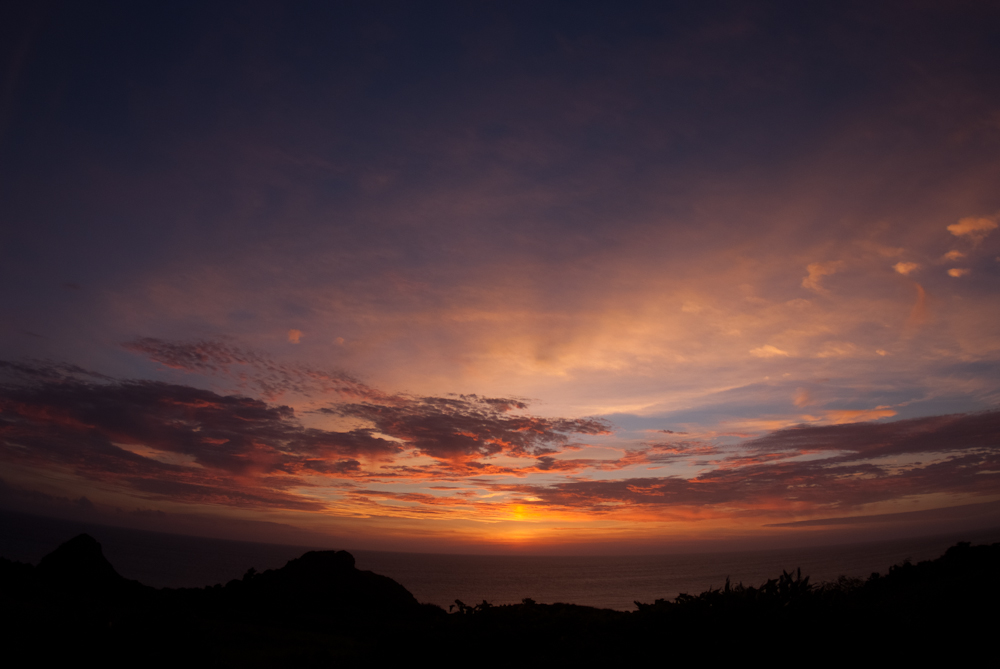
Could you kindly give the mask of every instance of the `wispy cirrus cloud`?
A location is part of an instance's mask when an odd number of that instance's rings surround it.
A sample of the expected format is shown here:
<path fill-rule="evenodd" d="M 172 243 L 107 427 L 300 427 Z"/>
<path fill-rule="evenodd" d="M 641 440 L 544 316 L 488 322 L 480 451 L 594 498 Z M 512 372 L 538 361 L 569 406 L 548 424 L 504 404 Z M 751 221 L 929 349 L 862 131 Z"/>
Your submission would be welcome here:
<path fill-rule="evenodd" d="M 520 458 L 544 456 L 556 453 L 568 443 L 570 434 L 597 435 L 610 434 L 609 425 L 604 421 L 593 419 L 553 419 L 511 414 L 511 409 L 526 409 L 527 405 L 518 400 L 482 398 L 473 395 L 450 398 L 416 398 L 391 405 L 370 403 L 344 404 L 320 411 L 361 419 L 371 423 L 377 431 L 396 438 L 425 455 L 436 459 L 458 461 L 503 455 Z"/>
<path fill-rule="evenodd" d="M 235 380 L 242 387 L 256 391 L 268 399 L 276 399 L 287 393 L 308 394 L 333 394 L 366 398 L 385 398 L 384 394 L 373 389 L 344 372 L 322 370 L 302 365 L 281 363 L 265 353 L 243 347 L 223 339 L 192 341 L 169 341 L 145 336 L 122 344 L 126 350 L 143 355 L 156 362 L 173 369 L 225 377 Z M 297 331 L 294 343 L 298 343 L 301 332 Z"/>
<path fill-rule="evenodd" d="M 222 341 L 175 342 L 145 338 L 125 344 L 126 349 L 147 355 L 150 359 L 176 369 L 236 378 L 245 386 L 256 389 L 267 399 L 275 399 L 285 393 L 324 394 L 363 398 L 369 401 L 357 403 L 343 402 L 318 409 L 316 413 L 358 419 L 370 425 L 373 430 L 398 440 L 400 447 L 412 448 L 429 457 L 447 461 L 462 461 L 502 455 L 519 458 L 537 457 L 555 453 L 568 444 L 570 434 L 599 435 L 610 433 L 608 423 L 595 419 L 550 419 L 511 413 L 528 409 L 523 399 L 481 397 L 473 394 L 448 397 L 420 397 L 383 393 L 341 372 L 320 371 L 301 365 L 279 363 L 266 354 Z"/>

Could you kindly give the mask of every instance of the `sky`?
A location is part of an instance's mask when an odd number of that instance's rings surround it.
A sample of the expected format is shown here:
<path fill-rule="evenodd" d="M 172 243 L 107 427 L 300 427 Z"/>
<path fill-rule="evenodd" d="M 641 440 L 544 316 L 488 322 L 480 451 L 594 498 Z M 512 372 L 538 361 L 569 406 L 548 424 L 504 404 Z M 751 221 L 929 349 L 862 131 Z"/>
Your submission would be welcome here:
<path fill-rule="evenodd" d="M 0 509 L 162 531 L 261 541 L 422 552 L 627 553 L 830 543 L 1000 527 L 1000 6 L 985 2 L 359 2 L 173 2 L 5 3 L 0 26 Z"/>

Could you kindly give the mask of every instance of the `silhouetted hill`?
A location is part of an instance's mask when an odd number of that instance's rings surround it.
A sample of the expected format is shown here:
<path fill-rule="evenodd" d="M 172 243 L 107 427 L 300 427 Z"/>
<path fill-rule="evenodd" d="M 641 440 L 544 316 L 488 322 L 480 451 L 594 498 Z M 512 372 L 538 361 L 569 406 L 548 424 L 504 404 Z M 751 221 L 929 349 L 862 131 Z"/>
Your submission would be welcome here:
<path fill-rule="evenodd" d="M 638 611 L 627 612 L 566 604 L 538 604 L 528 598 L 518 605 L 465 604 L 457 601 L 450 615 L 435 605 L 420 605 L 404 587 L 387 577 L 356 569 L 353 556 L 343 551 L 311 551 L 277 569 L 248 573 L 222 586 L 155 590 L 119 576 L 92 538 L 83 534 L 60 546 L 35 566 L 0 559 L 0 616 L 8 653 L 28 653 L 37 664 L 100 659 L 104 665 L 284 667 L 430 660 L 500 666 L 607 662 L 745 661 L 751 655 L 770 662 L 796 658 L 851 661 L 861 657 L 920 661 L 945 652 L 965 655 L 990 648 L 997 620 L 995 612 L 1000 590 L 1000 546 L 954 545 L 938 560 L 892 566 L 887 574 L 816 585 L 798 573 L 785 573 L 758 586 L 726 583 L 724 588 L 637 604 Z"/>
<path fill-rule="evenodd" d="M 123 580 L 104 556 L 101 545 L 87 534 L 82 534 L 61 545 L 51 553 L 42 558 L 38 566 L 39 573 L 50 580 L 65 583 L 81 581 L 100 586 L 117 585 Z"/>
<path fill-rule="evenodd" d="M 232 580 L 223 587 L 203 589 L 184 589 L 172 592 L 173 601 L 193 603 L 202 608 L 208 606 L 218 610 L 229 610 L 245 618 L 276 621 L 286 624 L 290 621 L 312 621 L 314 625 L 336 620 L 339 625 L 353 625 L 373 617 L 411 617 L 419 615 L 422 608 L 410 592 L 391 578 L 356 569 L 354 557 L 346 551 L 309 551 L 299 558 L 289 561 L 284 567 L 259 573 L 251 569 L 239 580 Z"/>
<path fill-rule="evenodd" d="M 37 568 L 38 579 L 47 586 L 69 594 L 85 595 L 93 597 L 118 597 L 138 593 L 147 588 L 137 582 L 126 579 L 119 574 L 104 556 L 101 545 L 87 534 L 82 534 L 61 545 L 52 552 L 41 559 Z"/>
<path fill-rule="evenodd" d="M 356 614 L 359 610 L 404 613 L 418 608 L 418 601 L 404 587 L 387 577 L 356 569 L 354 557 L 345 551 L 311 551 L 299 558 L 290 561 L 280 569 L 266 571 L 260 574 L 250 572 L 240 581 L 235 581 L 226 587 L 236 587 L 244 598 L 259 598 L 271 605 L 277 602 L 319 612 L 335 607 L 344 608 Z"/>

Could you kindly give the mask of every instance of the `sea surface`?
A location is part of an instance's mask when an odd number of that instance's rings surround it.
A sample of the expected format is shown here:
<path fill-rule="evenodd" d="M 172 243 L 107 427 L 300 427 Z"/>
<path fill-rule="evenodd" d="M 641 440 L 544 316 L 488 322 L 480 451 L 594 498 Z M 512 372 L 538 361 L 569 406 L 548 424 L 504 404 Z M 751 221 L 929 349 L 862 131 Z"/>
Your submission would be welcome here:
<path fill-rule="evenodd" d="M 836 580 L 840 575 L 865 579 L 873 572 L 885 573 L 890 566 L 908 559 L 914 562 L 938 557 L 958 540 L 986 543 L 1000 541 L 1000 528 L 992 531 L 836 546 L 720 553 L 626 556 L 496 556 L 353 551 L 358 568 L 389 576 L 407 588 L 418 600 L 446 607 L 458 600 L 471 605 L 485 600 L 497 605 L 532 599 L 540 603 L 562 602 L 622 610 L 635 610 L 634 601 L 651 602 L 659 598 L 671 599 L 680 593 L 695 594 L 724 585 L 726 578 L 752 586 L 799 567 L 815 583 Z M 251 566 L 258 571 L 279 567 L 314 547 L 231 541 L 158 533 L 0 512 L 0 557 L 36 564 L 42 557 L 73 536 L 85 531 L 101 543 L 106 557 L 123 576 L 156 587 L 201 587 L 240 578 Z"/>

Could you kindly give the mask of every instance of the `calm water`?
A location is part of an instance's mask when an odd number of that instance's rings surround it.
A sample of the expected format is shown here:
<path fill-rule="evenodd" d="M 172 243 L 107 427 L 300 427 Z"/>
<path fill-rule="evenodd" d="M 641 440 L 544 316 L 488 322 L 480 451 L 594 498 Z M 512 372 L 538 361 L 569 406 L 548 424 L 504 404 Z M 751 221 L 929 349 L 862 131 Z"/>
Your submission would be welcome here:
<path fill-rule="evenodd" d="M 889 566 L 907 559 L 918 561 L 938 557 L 959 539 L 988 544 L 1000 540 L 1000 529 L 969 534 L 817 548 L 743 552 L 648 556 L 473 556 L 354 551 L 358 567 L 391 577 L 409 589 L 419 601 L 447 606 L 459 598 L 468 605 L 486 600 L 494 604 L 515 603 L 528 596 L 540 603 L 564 602 L 623 610 L 635 609 L 633 601 L 651 602 L 658 598 L 672 598 L 683 591 L 694 595 L 709 588 L 722 586 L 726 578 L 753 586 L 799 566 L 815 582 L 834 580 L 841 575 L 866 578 L 872 571 L 885 572 Z M 122 575 L 156 587 L 205 586 L 241 577 L 250 566 L 259 570 L 279 567 L 312 547 L 228 541 L 147 532 L 12 514 L 0 513 L 0 556 L 33 563 L 71 537 L 86 531 L 102 544 L 105 555 Z"/>

